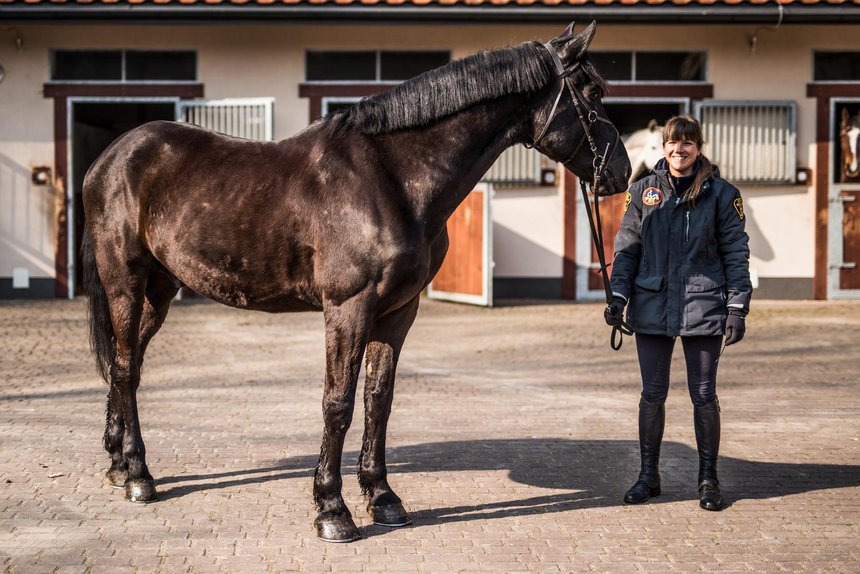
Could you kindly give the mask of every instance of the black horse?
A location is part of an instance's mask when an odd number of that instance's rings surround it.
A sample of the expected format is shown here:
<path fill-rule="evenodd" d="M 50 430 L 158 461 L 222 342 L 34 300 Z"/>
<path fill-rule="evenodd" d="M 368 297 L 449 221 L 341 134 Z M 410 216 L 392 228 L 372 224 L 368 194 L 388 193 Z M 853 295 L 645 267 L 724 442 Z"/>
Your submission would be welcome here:
<path fill-rule="evenodd" d="M 357 474 L 373 522 L 392 527 L 411 522 L 387 478 L 384 449 L 398 356 L 418 308 L 419 295 L 438 270 L 448 247 L 446 221 L 504 149 L 519 142 L 531 145 L 589 181 L 599 175 L 599 194 L 624 192 L 629 174 L 629 160 L 615 128 L 606 120 L 601 101 L 605 86 L 585 53 L 595 31 L 594 23 L 577 36 L 572 25 L 548 44 L 534 43 L 481 53 L 436 69 L 314 124 L 296 136 L 279 142 L 249 142 L 180 123 L 153 122 L 126 133 L 111 145 L 88 170 L 83 189 L 87 234 L 83 242 L 85 289 L 90 301 L 91 341 L 100 373 L 110 384 L 104 445 L 113 460 L 106 479 L 137 503 L 156 500 L 155 484 L 146 464 L 136 400 L 145 348 L 164 320 L 181 283 L 211 299 L 238 308 L 275 312 L 322 310 L 325 319 L 326 367 L 323 402 L 324 430 L 313 490 L 319 514 L 315 521 L 318 537 L 328 541 L 352 541 L 360 536 L 341 494 L 341 458 L 345 435 L 351 423 L 361 359 L 366 355 L 365 426 Z"/>

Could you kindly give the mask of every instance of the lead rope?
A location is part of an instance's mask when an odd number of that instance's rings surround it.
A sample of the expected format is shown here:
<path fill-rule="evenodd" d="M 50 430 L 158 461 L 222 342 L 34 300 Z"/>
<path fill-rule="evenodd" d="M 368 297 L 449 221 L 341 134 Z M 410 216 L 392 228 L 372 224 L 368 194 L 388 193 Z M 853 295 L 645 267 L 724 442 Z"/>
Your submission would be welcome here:
<path fill-rule="evenodd" d="M 599 197 L 595 194 L 592 209 L 592 203 L 589 198 L 586 183 L 580 178 L 580 185 L 591 231 L 592 239 L 597 251 L 600 266 L 599 271 L 602 277 L 607 305 L 612 303 L 612 293 L 607 270 L 610 265 L 606 264 L 599 207 Z M 621 324 L 613 326 L 610 341 L 611 348 L 616 351 L 620 350 L 623 344 L 623 335 L 633 335 L 632 330 L 627 323 L 622 320 Z M 606 159 L 605 154 L 600 164 L 600 170 L 595 170 L 595 178 L 592 189 L 596 190 L 599 184 L 600 174 Z"/>

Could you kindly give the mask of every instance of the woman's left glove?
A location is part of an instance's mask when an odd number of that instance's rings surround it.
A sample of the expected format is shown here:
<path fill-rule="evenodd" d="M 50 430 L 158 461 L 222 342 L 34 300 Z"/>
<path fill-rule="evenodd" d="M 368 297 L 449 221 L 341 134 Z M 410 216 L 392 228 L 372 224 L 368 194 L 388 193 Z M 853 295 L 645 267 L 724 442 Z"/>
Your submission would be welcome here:
<path fill-rule="evenodd" d="M 740 309 L 735 308 L 731 308 L 728 313 L 725 332 L 726 337 L 725 344 L 727 346 L 731 345 L 740 341 L 743 339 L 745 332 L 745 320 L 746 312 Z"/>

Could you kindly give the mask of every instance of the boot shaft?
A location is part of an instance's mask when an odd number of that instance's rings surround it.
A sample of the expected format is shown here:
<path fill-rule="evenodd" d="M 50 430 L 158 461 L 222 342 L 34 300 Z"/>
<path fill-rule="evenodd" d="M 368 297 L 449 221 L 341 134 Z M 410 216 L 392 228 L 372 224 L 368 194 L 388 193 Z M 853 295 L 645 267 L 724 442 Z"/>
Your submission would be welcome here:
<path fill-rule="evenodd" d="M 702 406 L 694 406 L 694 425 L 699 457 L 699 484 L 704 480 L 717 480 L 717 463 L 720 440 L 720 410 L 719 401 L 715 398 L 712 402 Z"/>
<path fill-rule="evenodd" d="M 639 433 L 641 464 L 640 478 L 659 483 L 659 474 L 658 470 L 660 451 L 665 425 L 665 404 L 655 405 L 641 398 L 639 405 Z"/>

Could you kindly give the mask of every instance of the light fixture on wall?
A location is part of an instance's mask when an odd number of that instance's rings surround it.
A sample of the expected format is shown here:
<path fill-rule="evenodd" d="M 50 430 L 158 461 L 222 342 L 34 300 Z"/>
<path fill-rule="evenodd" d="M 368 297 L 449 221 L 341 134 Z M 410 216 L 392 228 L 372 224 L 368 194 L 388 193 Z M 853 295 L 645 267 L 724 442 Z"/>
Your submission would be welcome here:
<path fill-rule="evenodd" d="M 811 181 L 811 169 L 804 167 L 797 167 L 795 174 L 795 183 L 799 185 L 809 185 Z"/>
<path fill-rule="evenodd" d="M 555 186 L 557 179 L 556 168 L 542 168 L 540 178 L 540 186 Z"/>
<path fill-rule="evenodd" d="M 31 175 L 31 180 L 34 185 L 39 185 L 41 186 L 50 184 L 51 178 L 51 168 L 47 166 L 37 166 L 32 168 Z"/>

